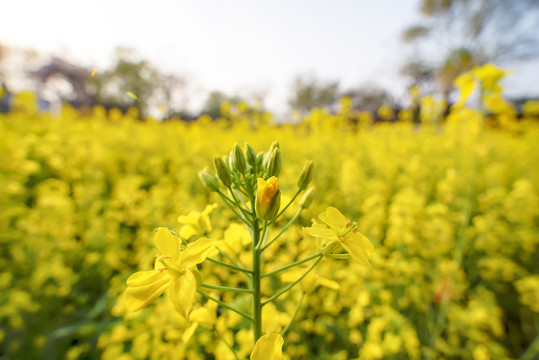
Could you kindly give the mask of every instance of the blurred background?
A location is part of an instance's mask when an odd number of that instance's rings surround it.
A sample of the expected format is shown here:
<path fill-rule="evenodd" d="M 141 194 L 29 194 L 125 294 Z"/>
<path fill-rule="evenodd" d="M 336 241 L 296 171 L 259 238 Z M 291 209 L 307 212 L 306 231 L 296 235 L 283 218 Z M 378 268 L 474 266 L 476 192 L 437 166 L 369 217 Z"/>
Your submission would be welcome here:
<path fill-rule="evenodd" d="M 313 183 L 318 189 L 313 203 L 264 254 L 267 272 L 316 253 L 316 241 L 301 230 L 330 205 L 354 221 L 376 248 L 370 271 L 348 260 L 326 259 L 287 295 L 264 307 L 264 332 L 286 329 L 284 359 L 360 360 L 397 359 L 539 360 L 539 70 L 539 0 L 499 0 L 259 1 L 19 0 L 0 3 L 0 359 L 93 359 L 116 360 L 161 359 L 223 360 L 248 358 L 253 346 L 250 325 L 232 312 L 210 306 L 197 297 L 194 311 L 212 311 L 204 323 L 182 319 L 164 295 L 139 312 L 127 312 L 121 301 L 129 275 L 152 268 L 156 254 L 153 237 L 156 227 L 166 227 L 181 234 L 183 229 L 198 229 L 190 241 L 202 236 L 220 240 L 233 257 L 250 266 L 249 236 L 220 198 L 202 185 L 197 173 L 205 168 L 214 174 L 213 156 L 229 154 L 234 144 L 250 143 L 257 153 L 267 151 L 277 139 L 284 163 L 279 177 L 284 205 L 297 193 L 299 175 L 306 160 L 314 161 Z M 204 262 L 199 268 L 207 283 L 245 287 L 245 278 Z M 251 295 L 224 292 L 214 295 L 246 312 L 251 312 Z M 262 294 L 266 298 L 296 278 L 294 271 L 262 283 Z M 269 232 L 274 237 L 299 208 L 294 203 Z M 194 224 L 179 221 L 185 214 Z"/>
<path fill-rule="evenodd" d="M 161 119 L 177 116 L 190 120 L 204 113 L 217 117 L 221 102 L 229 101 L 234 104 L 243 101 L 272 112 L 278 121 L 289 121 L 294 111 L 304 114 L 317 106 L 336 112 L 337 99 L 350 95 L 355 109 L 372 110 L 384 106 L 401 109 L 409 103 L 408 91 L 414 86 L 419 86 L 423 95 L 435 94 L 450 103 L 455 101 L 452 84 L 456 77 L 474 66 L 492 62 L 513 72 L 503 81 L 507 89 L 506 96 L 516 104 L 539 96 L 539 3 L 535 0 L 468 0 L 464 1 L 430 0 L 334 1 L 275 1 L 270 3 L 259 1 L 158 1 L 152 4 L 142 1 L 97 1 L 83 4 L 66 0 L 36 1 L 23 0 L 3 5 L 4 20 L 0 23 L 0 79 L 5 92 L 16 93 L 27 88 L 38 95 L 41 109 L 57 111 L 65 101 L 77 108 L 99 104 L 125 110 L 132 105 L 139 108 L 142 114 Z M 136 95 L 137 101 L 126 95 L 128 91 Z"/>

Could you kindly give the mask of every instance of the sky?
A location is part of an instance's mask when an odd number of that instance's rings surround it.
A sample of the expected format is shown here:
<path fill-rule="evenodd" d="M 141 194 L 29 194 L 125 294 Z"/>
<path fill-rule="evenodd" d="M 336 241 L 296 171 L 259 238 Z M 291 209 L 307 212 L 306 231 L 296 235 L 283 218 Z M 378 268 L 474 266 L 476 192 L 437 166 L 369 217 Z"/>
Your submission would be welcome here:
<path fill-rule="evenodd" d="M 339 80 L 341 90 L 365 84 L 376 84 L 388 89 L 398 98 L 405 94 L 405 80 L 398 76 L 399 67 L 405 59 L 405 46 L 400 41 L 401 31 L 421 20 L 418 9 L 419 0 L 336 0 L 330 1 L 308 0 L 276 0 L 272 1 L 250 0 L 145 1 L 103 0 L 86 1 L 62 0 L 16 0 L 2 5 L 3 18 L 0 22 L 0 43 L 10 46 L 36 49 L 45 53 L 58 54 L 80 65 L 101 68 L 111 65 L 115 47 L 132 47 L 163 71 L 186 76 L 198 96 L 191 105 L 196 108 L 210 91 L 219 90 L 231 95 L 245 95 L 255 93 L 265 93 L 265 106 L 278 112 L 285 111 L 291 85 L 296 75 L 313 75 L 322 80 Z M 538 89 L 527 76 L 531 88 Z"/>

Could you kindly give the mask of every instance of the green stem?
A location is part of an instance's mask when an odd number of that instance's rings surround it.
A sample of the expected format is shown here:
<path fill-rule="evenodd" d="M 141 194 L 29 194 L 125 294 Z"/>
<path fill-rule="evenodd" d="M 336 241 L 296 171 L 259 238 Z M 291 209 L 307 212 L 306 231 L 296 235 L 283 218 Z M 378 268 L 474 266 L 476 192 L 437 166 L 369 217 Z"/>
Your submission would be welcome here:
<path fill-rule="evenodd" d="M 239 358 L 238 356 L 233 348 L 220 333 L 219 331 L 215 330 L 215 331 L 218 335 L 220 338 L 225 344 L 233 354 L 236 360 L 239 360 Z"/>
<path fill-rule="evenodd" d="M 235 215 L 239 218 L 245 223 L 249 226 L 253 225 L 244 217 L 244 216 L 237 212 L 235 208 L 228 202 L 230 202 L 235 205 L 237 204 L 233 202 L 228 198 L 228 197 L 219 190 L 217 190 L 217 192 L 219 195 L 224 201 L 227 206 L 233 211 Z"/>
<path fill-rule="evenodd" d="M 274 238 L 268 243 L 262 247 L 262 251 L 263 251 L 268 247 L 275 241 L 288 229 L 291 224 L 295 222 L 295 221 L 299 216 L 303 209 L 304 208 L 300 208 L 296 213 L 290 220 L 283 228 L 275 238 Z"/>
<path fill-rule="evenodd" d="M 245 269 L 241 267 L 228 264 L 212 258 L 207 258 L 207 260 L 216 264 L 235 270 L 242 272 L 251 274 L 252 272 L 251 270 Z"/>
<path fill-rule="evenodd" d="M 270 225 L 278 219 L 287 209 L 294 201 L 300 193 L 302 190 L 300 189 L 299 188 L 293 197 L 290 201 L 277 215 L 270 223 Z"/>
<path fill-rule="evenodd" d="M 217 250 L 222 256 L 233 264 L 238 267 L 242 267 L 239 264 L 226 253 L 217 246 L 215 247 Z M 246 270 L 250 272 L 252 271 L 248 270 Z"/>
<path fill-rule="evenodd" d="M 268 273 L 261 275 L 261 278 L 272 276 L 278 273 L 299 265 L 304 263 L 321 256 L 323 255 L 322 252 L 319 252 L 306 258 L 295 262 L 278 269 Z"/>
<path fill-rule="evenodd" d="M 256 249 L 259 251 L 264 241 L 266 233 L 268 229 L 267 224 L 268 226 L 268 221 L 264 220 L 263 219 L 263 224 L 261 234 L 260 232 L 261 236 L 259 238 L 258 242 L 256 245 Z"/>
<path fill-rule="evenodd" d="M 201 290 L 197 290 L 198 293 L 207 298 L 207 299 L 215 302 L 223 307 L 232 311 L 253 322 L 253 318 L 247 314 L 229 305 L 224 302 L 213 297 L 206 293 Z"/>
<path fill-rule="evenodd" d="M 250 293 L 254 292 L 252 290 L 237 288 L 231 287 L 227 287 L 216 285 L 204 283 L 200 286 L 202 287 L 215 290 L 222 291 L 226 291 L 240 293 Z"/>
<path fill-rule="evenodd" d="M 241 195 L 240 194 L 236 194 L 238 198 L 239 198 L 241 202 L 244 206 L 245 208 L 245 212 L 246 210 L 247 214 L 250 214 L 251 212 L 251 210 L 247 205 L 245 201 Z M 237 192 L 237 189 L 236 190 Z"/>
<path fill-rule="evenodd" d="M 237 188 L 233 189 L 232 187 L 229 187 L 229 192 L 234 200 L 235 200 L 235 204 L 236 204 L 238 208 L 246 219 L 252 213 L 241 207 L 242 204 L 246 204 L 245 203 L 244 201 L 240 194 L 239 196 L 235 190 L 237 190 Z"/>
<path fill-rule="evenodd" d="M 254 227 L 253 228 L 252 259 L 253 267 L 252 285 L 251 287 L 253 291 L 253 344 L 255 344 L 262 334 L 262 315 L 261 292 L 261 288 L 260 284 L 261 280 L 260 275 L 260 269 L 261 251 L 256 247 L 260 240 L 260 228 L 255 216 L 253 216 Z"/>
<path fill-rule="evenodd" d="M 281 336 L 284 337 L 286 333 L 289 329 L 291 325 L 294 321 L 298 313 L 303 301 L 305 294 L 306 293 L 302 293 L 302 294 L 294 313 L 290 321 L 281 332 Z"/>
<path fill-rule="evenodd" d="M 262 303 L 262 307 L 263 306 L 271 302 L 280 296 L 285 293 L 302 280 L 317 264 L 321 261 L 322 257 L 319 257 L 315 263 L 298 279 L 296 281 L 279 291 L 267 300 Z"/>

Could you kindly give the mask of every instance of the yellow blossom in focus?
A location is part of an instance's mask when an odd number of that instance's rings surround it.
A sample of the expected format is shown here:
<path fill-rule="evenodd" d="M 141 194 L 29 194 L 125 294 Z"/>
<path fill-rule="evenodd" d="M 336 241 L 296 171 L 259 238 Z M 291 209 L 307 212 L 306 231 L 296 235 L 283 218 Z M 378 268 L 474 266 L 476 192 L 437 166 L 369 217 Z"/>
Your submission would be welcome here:
<path fill-rule="evenodd" d="M 260 337 L 257 341 L 254 347 L 250 357 L 251 360 L 279 360 L 283 359 L 282 348 L 284 341 L 281 335 L 276 333 L 269 333 Z"/>
<path fill-rule="evenodd" d="M 314 223 L 312 227 L 304 228 L 305 232 L 312 236 L 323 239 L 322 246 L 322 252 L 326 255 L 332 255 L 334 256 L 339 254 L 339 248 L 343 248 L 356 261 L 370 268 L 372 267 L 369 261 L 374 252 L 374 248 L 371 242 L 362 234 L 358 230 L 357 223 L 352 223 L 351 220 L 345 218 L 343 214 L 337 209 L 333 207 L 328 207 L 326 211 L 320 214 L 319 217 L 327 226 L 320 224 Z"/>
<path fill-rule="evenodd" d="M 140 310 L 152 302 L 168 289 L 168 295 L 178 313 L 187 318 L 192 306 L 193 299 L 198 285 L 198 271 L 195 266 L 204 261 L 215 245 L 215 241 L 206 238 L 202 238 L 181 249 L 180 240 L 165 228 L 158 228 L 155 237 L 155 244 L 162 254 L 155 261 L 154 270 L 137 272 L 127 279 L 127 288 L 124 294 L 124 302 L 127 309 L 133 311 Z"/>
<path fill-rule="evenodd" d="M 180 229 L 180 236 L 186 239 L 189 239 L 195 235 L 204 236 L 208 235 L 212 230 L 212 226 L 209 218 L 209 214 L 215 209 L 217 208 L 217 204 L 212 204 L 206 206 L 203 212 L 192 212 L 186 216 L 182 215 L 178 217 L 178 222 L 185 225 Z"/>
<path fill-rule="evenodd" d="M 267 181 L 261 178 L 257 179 L 258 186 L 256 194 L 255 210 L 259 219 L 264 220 L 272 220 L 276 216 L 280 206 L 280 200 L 281 196 L 280 191 L 280 185 L 276 176 L 272 176 Z"/>

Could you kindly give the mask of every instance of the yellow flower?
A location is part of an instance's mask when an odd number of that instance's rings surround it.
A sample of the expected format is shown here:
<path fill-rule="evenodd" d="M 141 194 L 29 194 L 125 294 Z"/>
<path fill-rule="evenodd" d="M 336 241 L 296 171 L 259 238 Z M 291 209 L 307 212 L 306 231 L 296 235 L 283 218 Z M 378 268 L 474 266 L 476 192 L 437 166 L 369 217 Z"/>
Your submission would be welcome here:
<path fill-rule="evenodd" d="M 267 181 L 261 178 L 257 178 L 258 186 L 256 196 L 255 208 L 258 218 L 262 220 L 270 220 L 274 219 L 278 212 L 280 207 L 280 201 L 281 197 L 279 181 L 275 176 L 271 176 Z"/>
<path fill-rule="evenodd" d="M 202 326 L 208 329 L 213 329 L 215 325 L 217 318 L 217 308 L 218 304 L 212 301 L 208 301 L 204 306 L 195 309 L 191 311 L 189 315 L 189 319 L 192 323 L 190 327 L 186 329 L 182 335 L 182 342 L 187 343 L 192 337 L 199 326 Z"/>
<path fill-rule="evenodd" d="M 186 239 L 189 239 L 195 235 L 199 235 L 204 236 L 208 234 L 212 231 L 212 226 L 209 218 L 209 214 L 216 208 L 217 208 L 217 204 L 212 204 L 206 206 L 203 212 L 191 212 L 188 216 L 182 215 L 178 217 L 178 222 L 185 225 L 180 229 L 180 236 Z"/>
<path fill-rule="evenodd" d="M 250 357 L 251 360 L 279 360 L 283 359 L 282 348 L 284 341 L 281 335 L 276 333 L 269 333 L 260 337 L 257 341 L 254 347 Z"/>
<path fill-rule="evenodd" d="M 473 92 L 476 87 L 476 82 L 474 77 L 473 77 L 471 72 L 467 72 L 459 76 L 455 79 L 453 83 L 459 90 L 459 98 L 458 102 L 453 105 L 457 108 L 464 106 L 467 100 Z"/>
<path fill-rule="evenodd" d="M 215 241 L 206 238 L 202 238 L 192 243 L 187 247 L 181 247 L 179 238 L 175 236 L 166 228 L 158 228 L 155 237 L 155 244 L 162 254 L 155 261 L 154 270 L 137 272 L 127 279 L 127 288 L 124 294 L 124 300 L 127 309 L 133 311 L 140 310 L 152 302 L 168 289 L 168 295 L 175 308 L 187 320 L 200 278 L 196 265 L 204 261 L 215 245 Z"/>
<path fill-rule="evenodd" d="M 309 235 L 323 239 L 322 244 L 324 255 L 337 256 L 338 258 L 340 248 L 344 248 L 349 255 L 356 261 L 370 268 L 372 267 L 369 261 L 374 252 L 374 248 L 371 242 L 362 234 L 358 232 L 357 224 L 348 219 L 337 209 L 333 207 L 328 207 L 326 211 L 320 214 L 319 217 L 329 228 L 321 224 L 315 223 L 310 227 L 304 229 Z"/>
<path fill-rule="evenodd" d="M 502 92 L 502 87 L 497 83 L 508 73 L 501 69 L 490 63 L 489 63 L 479 67 L 475 67 L 472 71 L 475 76 L 481 83 L 484 90 L 491 92 Z"/>

